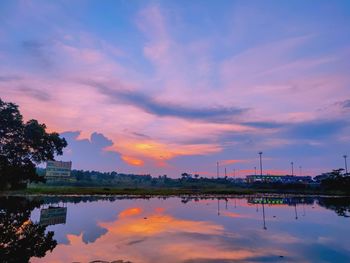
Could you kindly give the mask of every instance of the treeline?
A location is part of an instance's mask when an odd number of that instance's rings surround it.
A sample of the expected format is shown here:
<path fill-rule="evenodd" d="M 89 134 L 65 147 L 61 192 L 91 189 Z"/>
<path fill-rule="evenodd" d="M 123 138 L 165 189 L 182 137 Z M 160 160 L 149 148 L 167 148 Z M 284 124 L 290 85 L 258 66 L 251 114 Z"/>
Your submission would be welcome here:
<path fill-rule="evenodd" d="M 181 189 L 189 189 L 194 191 L 198 190 L 213 189 L 211 190 L 220 189 L 225 190 L 241 188 L 242 189 L 251 189 L 255 191 L 292 192 L 309 193 L 314 192 L 345 193 L 349 193 L 350 189 L 350 176 L 343 173 L 343 169 L 337 169 L 327 174 L 327 176 L 313 183 L 293 183 L 271 182 L 260 182 L 248 183 L 242 179 L 235 179 L 226 177 L 214 178 L 201 177 L 198 175 L 194 175 L 187 173 L 182 173 L 180 178 L 170 178 L 166 175 L 161 175 L 157 177 L 153 177 L 148 174 L 142 175 L 118 173 L 114 171 L 112 172 L 87 171 L 81 170 L 72 170 L 70 179 L 54 180 L 52 181 L 48 180 L 45 184 L 59 186 L 94 186 L 113 187 L 126 189 L 149 188 L 160 188 L 168 189 L 172 188 Z M 45 174 L 45 169 L 38 169 L 37 173 L 43 177 Z"/>
<path fill-rule="evenodd" d="M 79 186 L 109 186 L 124 188 L 179 188 L 194 189 L 217 188 L 228 188 L 232 185 L 232 181 L 227 178 L 206 178 L 193 175 L 186 173 L 182 174 L 181 178 L 170 178 L 166 175 L 161 175 L 157 177 L 153 177 L 148 174 L 143 175 L 118 173 L 114 171 L 112 172 L 86 171 L 82 170 L 71 170 L 71 178 L 66 178 L 46 181 L 46 185 Z M 45 169 L 38 168 L 37 173 L 43 177 L 45 174 Z"/>
<path fill-rule="evenodd" d="M 337 170 L 333 170 L 329 175 L 328 178 L 323 179 L 321 182 L 321 187 L 325 189 L 326 190 L 336 190 L 348 193 L 350 193 L 350 174 L 343 173 L 345 169 L 335 169 Z"/>

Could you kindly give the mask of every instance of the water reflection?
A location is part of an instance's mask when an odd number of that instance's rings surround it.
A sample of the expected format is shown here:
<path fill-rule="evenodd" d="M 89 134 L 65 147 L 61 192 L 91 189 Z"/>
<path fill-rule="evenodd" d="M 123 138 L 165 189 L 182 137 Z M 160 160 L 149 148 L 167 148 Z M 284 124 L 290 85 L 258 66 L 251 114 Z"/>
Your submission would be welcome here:
<path fill-rule="evenodd" d="M 47 207 L 49 208 L 42 208 L 40 211 L 40 225 L 47 226 L 49 225 L 64 224 L 66 223 L 67 209 L 66 207 L 62 207 L 56 206 L 58 207 L 52 206 Z"/>
<path fill-rule="evenodd" d="M 298 220 L 298 216 L 297 205 L 303 204 L 303 216 L 305 216 L 305 204 L 309 205 L 313 205 L 315 200 L 314 198 L 310 197 L 290 197 L 268 196 L 261 196 L 259 197 L 248 197 L 246 201 L 250 204 L 255 204 L 256 206 L 256 210 L 258 213 L 258 205 L 261 205 L 262 209 L 263 227 L 264 230 L 267 230 L 265 212 L 265 205 L 274 206 L 283 205 L 288 206 L 292 206 L 294 207 L 294 211 L 295 219 Z"/>
<path fill-rule="evenodd" d="M 1 226 L 5 231 L 1 231 L 0 249 L 1 262 L 27 262 L 31 257 L 31 262 L 90 262 L 98 260 L 106 262 L 178 262 L 254 262 L 305 261 L 350 262 L 350 251 L 347 245 L 350 241 L 349 223 L 350 199 L 346 198 L 267 196 L 253 196 L 233 198 L 226 196 L 189 196 L 166 198 L 139 199 L 128 197 L 94 197 L 47 197 L 28 199 L 16 197 L 0 199 L 1 219 Z"/>
<path fill-rule="evenodd" d="M 337 215 L 345 217 L 350 217 L 350 198 L 321 198 L 317 200 L 318 204 L 319 205 L 327 209 L 334 210 L 337 214 Z"/>
<path fill-rule="evenodd" d="M 0 256 L 1 262 L 28 262 L 31 257 L 44 257 L 47 251 L 51 251 L 56 247 L 57 243 L 53 238 L 54 234 L 52 231 L 45 233 L 46 227 L 36 223 L 30 220 L 30 213 L 35 207 L 39 207 L 42 202 L 35 200 L 29 200 L 25 198 L 17 197 L 13 197 L 11 198 L 0 198 L 0 247 Z"/>

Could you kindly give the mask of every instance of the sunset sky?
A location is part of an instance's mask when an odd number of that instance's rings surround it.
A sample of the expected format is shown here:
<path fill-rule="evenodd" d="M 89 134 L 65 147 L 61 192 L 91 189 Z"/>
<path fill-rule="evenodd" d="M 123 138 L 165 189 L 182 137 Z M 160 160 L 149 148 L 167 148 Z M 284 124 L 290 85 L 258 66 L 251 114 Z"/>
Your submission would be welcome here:
<path fill-rule="evenodd" d="M 350 1 L 202 1 L 19 1 L 1 0 L 0 8 L 0 99 L 18 104 L 26 120 L 34 118 L 46 124 L 49 131 L 57 131 L 70 143 L 60 160 L 73 160 L 73 169 L 81 169 L 135 173 L 150 173 L 155 176 L 166 174 L 176 178 L 183 172 L 198 173 L 203 176 L 216 176 L 216 162 L 219 160 L 221 176 L 226 166 L 229 177 L 235 168 L 237 176 L 254 173 L 254 166 L 258 166 L 258 152 L 263 151 L 264 171 L 275 174 L 290 173 L 290 162 L 294 162 L 297 175 L 301 165 L 303 174 L 313 175 L 344 166 L 343 155 L 350 152 Z"/>

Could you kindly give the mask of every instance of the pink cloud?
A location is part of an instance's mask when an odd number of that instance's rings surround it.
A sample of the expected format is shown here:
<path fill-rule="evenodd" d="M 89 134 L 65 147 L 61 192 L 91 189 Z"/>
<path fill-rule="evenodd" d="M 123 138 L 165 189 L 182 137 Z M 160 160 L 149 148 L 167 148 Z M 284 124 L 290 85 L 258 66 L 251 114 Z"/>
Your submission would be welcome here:
<path fill-rule="evenodd" d="M 243 163 L 248 161 L 246 160 L 240 160 L 233 159 L 229 160 L 221 160 L 219 161 L 220 165 L 229 165 L 239 163 Z"/>

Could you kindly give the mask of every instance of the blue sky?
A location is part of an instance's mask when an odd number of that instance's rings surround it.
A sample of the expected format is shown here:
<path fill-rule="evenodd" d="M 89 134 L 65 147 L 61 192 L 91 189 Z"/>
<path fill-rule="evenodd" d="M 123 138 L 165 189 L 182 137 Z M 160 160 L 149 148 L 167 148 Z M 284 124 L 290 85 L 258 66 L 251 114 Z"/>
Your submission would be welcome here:
<path fill-rule="evenodd" d="M 0 1 L 0 92 L 2 100 L 16 102 L 27 119 L 35 118 L 47 124 L 49 131 L 57 131 L 67 138 L 69 145 L 61 159 L 73 161 L 73 167 L 79 169 L 159 174 L 167 174 L 174 177 L 185 171 L 210 176 L 215 176 L 217 160 L 221 165 L 221 173 L 226 166 L 229 175 L 251 173 L 258 164 L 257 151 L 264 151 L 264 170 L 269 173 L 289 173 L 291 160 L 297 167 L 302 166 L 303 173 L 312 175 L 343 166 L 342 155 L 349 152 L 350 80 L 350 1 L 72 1 Z"/>

